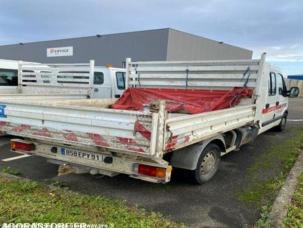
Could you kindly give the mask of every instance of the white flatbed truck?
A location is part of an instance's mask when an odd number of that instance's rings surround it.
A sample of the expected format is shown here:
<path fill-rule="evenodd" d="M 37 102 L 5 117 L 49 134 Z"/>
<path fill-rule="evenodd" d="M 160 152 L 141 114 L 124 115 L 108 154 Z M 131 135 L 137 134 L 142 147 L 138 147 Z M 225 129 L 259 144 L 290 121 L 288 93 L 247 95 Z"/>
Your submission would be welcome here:
<path fill-rule="evenodd" d="M 161 101 L 146 108 L 142 111 L 116 110 L 108 107 L 114 100 L 103 99 L 52 101 L 35 101 L 21 102 L 17 100 L 0 99 L 0 130 L 19 137 L 11 141 L 11 149 L 18 152 L 45 157 L 48 161 L 56 164 L 69 166 L 76 173 L 102 174 L 112 176 L 119 174 L 126 174 L 134 178 L 152 182 L 165 183 L 170 181 L 172 168 L 181 169 L 188 173 L 194 182 L 200 184 L 212 178 L 217 172 L 221 156 L 238 148 L 242 145 L 252 140 L 258 135 L 274 127 L 283 129 L 286 123 L 288 111 L 288 97 L 295 97 L 298 93 L 298 88 L 294 87 L 287 91 L 283 76 L 278 69 L 265 62 L 265 53 L 260 60 L 251 60 L 171 62 L 134 62 L 127 60 L 127 87 L 187 88 L 226 89 L 245 86 L 253 90 L 253 97 L 240 100 L 240 104 L 235 107 L 198 114 L 167 113 L 165 109 L 165 101 Z"/>

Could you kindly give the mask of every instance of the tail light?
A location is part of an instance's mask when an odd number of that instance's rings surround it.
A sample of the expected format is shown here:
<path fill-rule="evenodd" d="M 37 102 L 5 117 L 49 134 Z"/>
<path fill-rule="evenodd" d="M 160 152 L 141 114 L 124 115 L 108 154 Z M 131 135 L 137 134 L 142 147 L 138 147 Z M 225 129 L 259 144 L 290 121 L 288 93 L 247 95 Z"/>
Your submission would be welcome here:
<path fill-rule="evenodd" d="M 165 178 L 166 174 L 166 168 L 163 168 L 151 166 L 147 165 L 139 164 L 137 168 L 137 172 L 142 175 L 155 177 L 160 178 Z"/>
<path fill-rule="evenodd" d="M 33 151 L 35 149 L 35 145 L 33 143 L 22 140 L 14 139 L 12 140 L 11 141 L 11 150 L 14 151 L 19 151 L 23 152 L 22 151 L 26 152 Z"/>

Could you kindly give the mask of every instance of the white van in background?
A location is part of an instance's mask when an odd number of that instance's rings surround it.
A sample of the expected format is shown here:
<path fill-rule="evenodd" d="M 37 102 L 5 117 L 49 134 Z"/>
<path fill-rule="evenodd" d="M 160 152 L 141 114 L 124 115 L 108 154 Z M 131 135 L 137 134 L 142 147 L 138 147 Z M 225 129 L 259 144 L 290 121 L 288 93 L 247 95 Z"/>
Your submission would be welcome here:
<path fill-rule="evenodd" d="M 88 63 L 64 64 L 47 64 L 28 62 L 9 60 L 0 60 L 0 94 L 5 95 L 10 95 L 10 98 L 39 96 L 43 95 L 45 98 L 49 98 L 53 96 L 61 96 L 61 97 L 74 95 L 78 98 L 119 98 L 122 94 L 125 88 L 125 69 L 121 68 L 116 68 L 109 66 L 95 66 L 94 60 L 92 60 Z"/>

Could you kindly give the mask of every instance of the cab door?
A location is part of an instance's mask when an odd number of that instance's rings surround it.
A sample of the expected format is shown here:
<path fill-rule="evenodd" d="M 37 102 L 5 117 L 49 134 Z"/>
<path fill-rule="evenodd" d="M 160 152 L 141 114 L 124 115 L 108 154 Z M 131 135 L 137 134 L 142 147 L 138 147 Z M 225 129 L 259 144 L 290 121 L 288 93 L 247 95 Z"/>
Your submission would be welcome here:
<path fill-rule="evenodd" d="M 269 73 L 268 82 L 268 89 L 267 93 L 268 93 L 265 101 L 265 105 L 262 110 L 262 127 L 265 128 L 265 127 L 269 129 L 270 128 L 275 125 L 275 116 L 277 105 L 279 105 L 278 101 L 277 100 L 277 87 L 276 74 L 275 72 L 271 72 Z"/>
<path fill-rule="evenodd" d="M 112 92 L 112 90 L 109 78 L 104 76 L 105 74 L 106 76 L 106 72 L 99 71 L 95 71 L 94 73 L 93 82 L 93 92 L 91 96 L 91 98 L 111 98 Z"/>
<path fill-rule="evenodd" d="M 126 87 L 125 72 L 121 71 L 116 71 L 114 77 L 114 81 L 113 79 L 114 83 L 114 97 L 116 98 L 120 98 L 122 95 Z"/>
<path fill-rule="evenodd" d="M 277 100 L 277 108 L 275 114 L 276 114 L 276 118 L 281 118 L 285 113 L 288 107 L 288 103 L 287 88 L 284 79 L 283 75 L 280 73 L 276 73 L 277 91 L 277 96 L 276 94 Z"/>

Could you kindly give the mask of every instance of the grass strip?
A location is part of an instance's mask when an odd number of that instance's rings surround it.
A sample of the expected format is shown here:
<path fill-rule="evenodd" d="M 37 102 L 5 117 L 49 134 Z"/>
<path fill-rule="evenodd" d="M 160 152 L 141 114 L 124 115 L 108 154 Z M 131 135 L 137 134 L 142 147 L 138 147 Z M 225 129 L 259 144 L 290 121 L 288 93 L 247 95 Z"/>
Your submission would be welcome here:
<path fill-rule="evenodd" d="M 261 211 L 261 217 L 257 223 L 257 227 L 267 227 L 267 220 L 272 204 L 280 189 L 283 185 L 289 172 L 295 163 L 298 156 L 303 148 L 303 128 L 295 129 L 292 133 L 293 137 L 281 143 L 277 143 L 273 145 L 266 151 L 256 159 L 256 161 L 248 170 L 246 174 L 246 180 L 247 184 L 243 190 L 238 195 L 238 199 L 246 203 L 247 203 Z"/>
<path fill-rule="evenodd" d="M 125 202 L 120 201 L 98 196 L 92 196 L 59 189 L 52 189 L 42 184 L 32 181 L 22 180 L 11 180 L 0 176 L 0 224 L 7 223 L 76 223 L 99 224 L 106 224 L 115 227 L 181 227 L 182 225 L 170 221 L 164 218 L 160 215 L 156 213 L 147 212 L 141 209 L 127 206 Z"/>
<path fill-rule="evenodd" d="M 303 228 L 303 173 L 302 173 L 299 178 L 299 180 L 297 188 L 293 196 L 291 204 L 289 207 L 287 215 L 285 219 L 284 218 L 284 223 L 285 227 L 298 227 Z"/>

